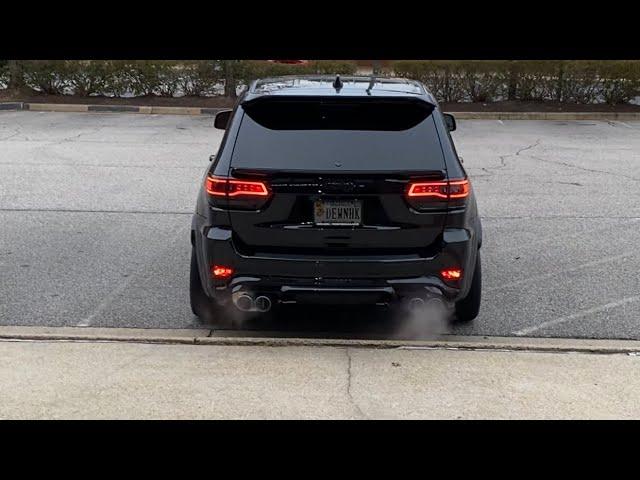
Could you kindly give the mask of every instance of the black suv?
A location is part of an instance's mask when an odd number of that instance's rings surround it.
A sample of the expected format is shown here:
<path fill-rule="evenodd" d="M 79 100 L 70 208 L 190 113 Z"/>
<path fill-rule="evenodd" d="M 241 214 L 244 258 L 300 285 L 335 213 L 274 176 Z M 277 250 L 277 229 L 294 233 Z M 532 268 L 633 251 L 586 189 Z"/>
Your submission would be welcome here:
<path fill-rule="evenodd" d="M 234 109 L 217 113 L 214 126 L 226 131 L 219 150 L 204 175 L 192 222 L 191 303 L 194 314 L 202 318 L 215 318 L 218 307 L 234 304 L 241 311 L 267 312 L 273 305 L 287 303 L 390 304 L 400 301 L 415 307 L 429 301 L 448 306 L 459 320 L 468 321 L 478 316 L 481 294 L 481 225 L 471 184 L 458 157 L 449 132 L 455 129 L 454 117 L 442 113 L 432 94 L 419 82 L 404 79 L 357 77 L 298 76 L 256 80 L 239 98 Z"/>

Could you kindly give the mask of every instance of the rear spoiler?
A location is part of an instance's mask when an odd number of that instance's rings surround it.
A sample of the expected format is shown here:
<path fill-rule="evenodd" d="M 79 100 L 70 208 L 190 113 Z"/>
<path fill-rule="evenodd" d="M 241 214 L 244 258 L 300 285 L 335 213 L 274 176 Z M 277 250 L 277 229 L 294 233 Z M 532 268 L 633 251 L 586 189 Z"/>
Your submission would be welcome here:
<path fill-rule="evenodd" d="M 286 103 L 297 102 L 319 102 L 325 104 L 352 102 L 356 103 L 360 102 L 364 103 L 369 102 L 381 104 L 407 104 L 422 105 L 431 112 L 436 106 L 436 104 L 429 102 L 422 96 L 396 96 L 392 95 L 388 96 L 374 95 L 343 95 L 335 94 L 333 95 L 263 95 L 241 101 L 240 104 L 244 107 L 249 107 L 263 103 L 280 102 Z"/>

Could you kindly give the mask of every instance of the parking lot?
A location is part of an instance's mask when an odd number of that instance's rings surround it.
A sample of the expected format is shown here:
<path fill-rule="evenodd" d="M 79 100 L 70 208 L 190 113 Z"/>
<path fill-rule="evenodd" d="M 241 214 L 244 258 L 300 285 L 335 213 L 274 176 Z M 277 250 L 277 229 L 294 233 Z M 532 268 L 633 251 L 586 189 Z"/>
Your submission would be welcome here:
<path fill-rule="evenodd" d="M 199 182 L 222 136 L 210 116 L 177 116 L 32 112 L 0 112 L 0 325 L 186 328 L 201 326 L 190 311 L 188 298 L 189 228 Z M 453 136 L 475 188 L 484 228 L 483 263 L 484 285 L 481 315 L 472 326 L 425 326 L 414 319 L 391 318 L 385 310 L 296 309 L 245 323 L 239 330 L 214 333 L 230 335 L 389 337 L 417 338 L 444 333 L 509 336 L 513 335 L 640 339 L 640 122 L 460 120 Z"/>

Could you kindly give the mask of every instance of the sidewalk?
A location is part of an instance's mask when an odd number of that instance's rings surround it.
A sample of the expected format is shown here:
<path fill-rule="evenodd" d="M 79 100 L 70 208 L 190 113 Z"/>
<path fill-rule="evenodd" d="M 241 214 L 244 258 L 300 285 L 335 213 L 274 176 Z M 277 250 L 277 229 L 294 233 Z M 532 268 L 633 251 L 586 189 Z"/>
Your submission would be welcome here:
<path fill-rule="evenodd" d="M 640 418 L 640 357 L 627 353 L 550 353 L 539 351 L 464 350 L 405 348 L 370 348 L 351 346 L 300 346 L 161 344 L 114 342 L 43 340 L 5 340 L 0 341 L 0 419 L 53 418 L 306 419 L 370 419 L 587 418 Z"/>

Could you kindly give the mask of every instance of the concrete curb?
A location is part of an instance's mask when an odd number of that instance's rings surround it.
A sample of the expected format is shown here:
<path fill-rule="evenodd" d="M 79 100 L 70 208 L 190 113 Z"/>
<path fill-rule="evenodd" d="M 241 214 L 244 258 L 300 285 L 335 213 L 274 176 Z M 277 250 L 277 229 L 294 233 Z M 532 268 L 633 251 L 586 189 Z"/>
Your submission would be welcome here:
<path fill-rule="evenodd" d="M 207 329 L 146 329 L 124 328 L 0 326 L 0 341 L 66 341 L 89 342 L 123 342 L 127 343 L 235 346 L 288 347 L 296 346 L 366 348 L 385 349 L 413 349 L 417 350 L 440 349 L 511 351 L 554 353 L 627 354 L 635 354 L 640 352 L 640 341 L 630 340 L 606 340 L 510 337 L 448 336 L 439 339 L 415 341 L 397 340 L 380 340 L 300 338 L 217 336 L 226 333 Z"/>
<path fill-rule="evenodd" d="M 171 115 L 214 115 L 223 108 L 188 107 L 152 106 L 108 105 L 53 104 L 37 103 L 7 102 L 9 103 L 0 103 L 0 110 L 19 110 L 61 112 L 129 113 Z M 546 120 L 565 121 L 588 120 L 599 120 L 640 121 L 640 112 L 509 112 L 457 112 L 452 112 L 458 120 Z"/>
<path fill-rule="evenodd" d="M 0 110 L 23 110 L 23 103 L 21 102 L 3 102 L 5 103 L 0 103 Z"/>
<path fill-rule="evenodd" d="M 132 113 L 147 114 L 170 115 L 214 115 L 223 108 L 180 107 L 160 106 L 141 106 L 119 105 L 101 105 L 79 104 L 58 104 L 36 103 L 8 102 L 6 103 L 0 103 L 0 110 L 29 111 L 54 112 L 95 113 Z"/>
<path fill-rule="evenodd" d="M 472 119 L 476 120 L 480 119 L 491 120 L 543 120 L 566 121 L 589 120 L 597 120 L 604 121 L 609 120 L 632 121 L 640 121 L 640 113 L 630 112 L 451 112 L 457 119 L 464 120 Z"/>

